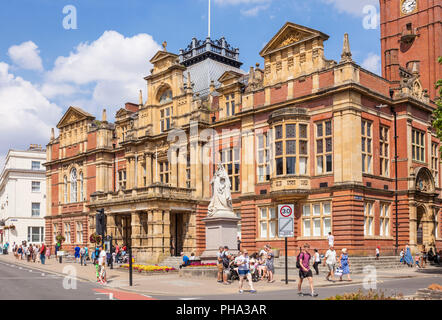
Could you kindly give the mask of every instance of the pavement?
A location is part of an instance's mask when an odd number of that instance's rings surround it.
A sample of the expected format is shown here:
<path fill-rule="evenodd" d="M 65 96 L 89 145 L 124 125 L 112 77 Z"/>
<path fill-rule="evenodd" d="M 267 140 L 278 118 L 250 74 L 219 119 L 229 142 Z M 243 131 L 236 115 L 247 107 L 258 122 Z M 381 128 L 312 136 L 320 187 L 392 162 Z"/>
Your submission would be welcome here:
<path fill-rule="evenodd" d="M 104 286 L 97 284 L 94 266 L 90 263 L 86 266 L 82 266 L 78 263 L 70 262 L 65 262 L 61 264 L 55 258 L 47 259 L 45 266 L 38 262 L 34 263 L 16 259 L 11 253 L 7 255 L 0 255 L 0 262 L 12 265 L 24 267 L 61 277 L 69 276 L 107 290 L 122 290 L 146 295 L 167 298 L 175 298 L 179 297 L 183 300 L 203 296 L 208 299 L 218 297 L 228 297 L 238 293 L 238 281 L 228 285 L 217 284 L 216 279 L 200 278 L 184 278 L 175 273 L 160 275 L 149 275 L 133 273 L 133 286 L 129 286 L 129 275 L 128 271 L 115 266 L 113 270 L 107 267 L 108 284 Z M 418 270 L 414 268 L 407 268 L 380 270 L 376 272 L 376 285 L 381 286 L 384 282 L 412 279 L 416 280 L 427 278 L 429 282 L 442 284 L 442 268 L 434 267 L 428 267 L 424 270 Z M 253 283 L 256 290 L 267 297 L 278 296 L 280 292 L 292 291 L 291 298 L 297 291 L 297 278 L 289 275 L 289 283 L 285 284 L 285 276 L 275 275 L 275 283 L 269 283 L 262 281 Z M 346 288 L 351 289 L 363 288 L 362 284 L 368 275 L 362 274 L 351 275 L 353 282 L 342 281 L 331 282 L 326 280 L 324 275 L 313 276 L 315 289 L 326 288 L 325 292 L 342 291 Z M 308 282 L 306 279 L 303 284 L 304 291 L 308 292 Z M 244 283 L 244 289 L 248 289 L 248 284 Z M 251 294 L 245 295 L 250 298 Z"/>

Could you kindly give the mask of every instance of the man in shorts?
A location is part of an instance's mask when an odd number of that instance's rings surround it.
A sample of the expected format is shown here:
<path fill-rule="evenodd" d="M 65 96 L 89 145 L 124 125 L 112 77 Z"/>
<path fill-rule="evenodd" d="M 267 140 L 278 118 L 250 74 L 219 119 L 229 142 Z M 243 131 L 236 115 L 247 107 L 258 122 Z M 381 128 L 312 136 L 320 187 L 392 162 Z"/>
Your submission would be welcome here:
<path fill-rule="evenodd" d="M 299 274 L 298 291 L 298 295 L 302 296 L 304 295 L 301 290 L 303 279 L 307 278 L 309 282 L 311 291 L 311 296 L 314 297 L 318 296 L 318 294 L 314 292 L 313 283 L 313 278 L 312 280 L 313 275 L 311 270 L 310 268 L 310 264 L 311 254 L 308 252 L 309 246 L 308 244 L 305 244 L 299 256 L 299 261 L 300 267 Z"/>
<path fill-rule="evenodd" d="M 336 259 L 336 251 L 335 251 L 333 246 L 330 246 L 325 255 L 325 259 L 324 263 L 327 265 L 329 272 L 327 276 L 326 275 L 326 280 L 330 281 L 334 281 L 334 275 L 336 267 L 337 260 Z M 331 275 L 331 280 L 329 279 L 330 277 Z"/>
<path fill-rule="evenodd" d="M 248 255 L 248 251 L 245 249 L 242 254 L 235 258 L 235 263 L 238 267 L 239 281 L 239 293 L 242 294 L 243 292 L 243 285 L 244 279 L 248 278 L 247 279 L 250 287 L 250 293 L 256 293 L 256 290 L 254 290 L 251 276 L 250 267 L 250 260 Z"/>
<path fill-rule="evenodd" d="M 223 261 L 222 257 L 224 249 L 221 245 L 219 248 L 219 252 L 217 252 L 217 264 L 218 272 L 217 281 L 218 283 L 222 283 L 223 281 Z"/>

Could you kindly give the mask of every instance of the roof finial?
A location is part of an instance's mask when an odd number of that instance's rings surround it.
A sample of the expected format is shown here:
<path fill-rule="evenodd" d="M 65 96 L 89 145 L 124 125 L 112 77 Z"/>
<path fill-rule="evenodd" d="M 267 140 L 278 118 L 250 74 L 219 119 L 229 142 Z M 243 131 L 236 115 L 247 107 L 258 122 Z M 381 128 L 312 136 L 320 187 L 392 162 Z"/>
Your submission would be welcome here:
<path fill-rule="evenodd" d="M 167 41 L 165 41 L 162 43 L 163 51 L 167 51 Z"/>
<path fill-rule="evenodd" d="M 349 62 L 352 61 L 352 54 L 350 48 L 348 32 L 347 34 L 346 32 L 344 36 L 343 51 L 341 55 L 341 63 L 345 62 Z"/>
<path fill-rule="evenodd" d="M 142 106 L 143 104 L 142 90 L 139 90 L 139 105 Z"/>
<path fill-rule="evenodd" d="M 106 109 L 103 109 L 102 116 L 102 122 L 107 122 L 107 120 Z"/>

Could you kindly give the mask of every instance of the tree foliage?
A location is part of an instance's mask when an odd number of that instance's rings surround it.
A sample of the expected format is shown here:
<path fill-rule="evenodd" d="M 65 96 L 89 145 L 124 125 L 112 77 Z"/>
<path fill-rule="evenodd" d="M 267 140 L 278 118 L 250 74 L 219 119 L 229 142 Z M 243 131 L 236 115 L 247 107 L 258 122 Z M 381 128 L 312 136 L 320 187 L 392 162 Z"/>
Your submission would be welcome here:
<path fill-rule="evenodd" d="M 435 88 L 438 89 L 438 97 L 437 97 L 435 102 L 437 106 L 437 108 L 434 112 L 434 117 L 433 126 L 436 130 L 438 138 L 442 140 L 442 87 L 442 79 L 440 79 L 435 83 Z M 442 57 L 439 57 L 438 60 L 439 64 L 442 64 Z"/>

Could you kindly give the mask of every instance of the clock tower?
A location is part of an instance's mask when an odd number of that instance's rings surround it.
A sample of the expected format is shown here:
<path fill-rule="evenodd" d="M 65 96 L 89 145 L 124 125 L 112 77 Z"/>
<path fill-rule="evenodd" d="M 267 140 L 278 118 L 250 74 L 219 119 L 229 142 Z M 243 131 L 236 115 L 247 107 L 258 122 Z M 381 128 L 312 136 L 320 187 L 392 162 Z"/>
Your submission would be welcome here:
<path fill-rule="evenodd" d="M 442 67 L 437 61 L 439 56 L 442 56 L 442 26 L 441 22 L 442 14 L 442 0 L 380 0 L 381 34 L 382 66 L 383 77 L 395 82 L 399 83 L 404 73 L 419 73 L 419 79 L 424 90 L 427 89 L 430 99 L 434 100 L 437 95 L 435 84 L 437 80 L 442 78 Z"/>

